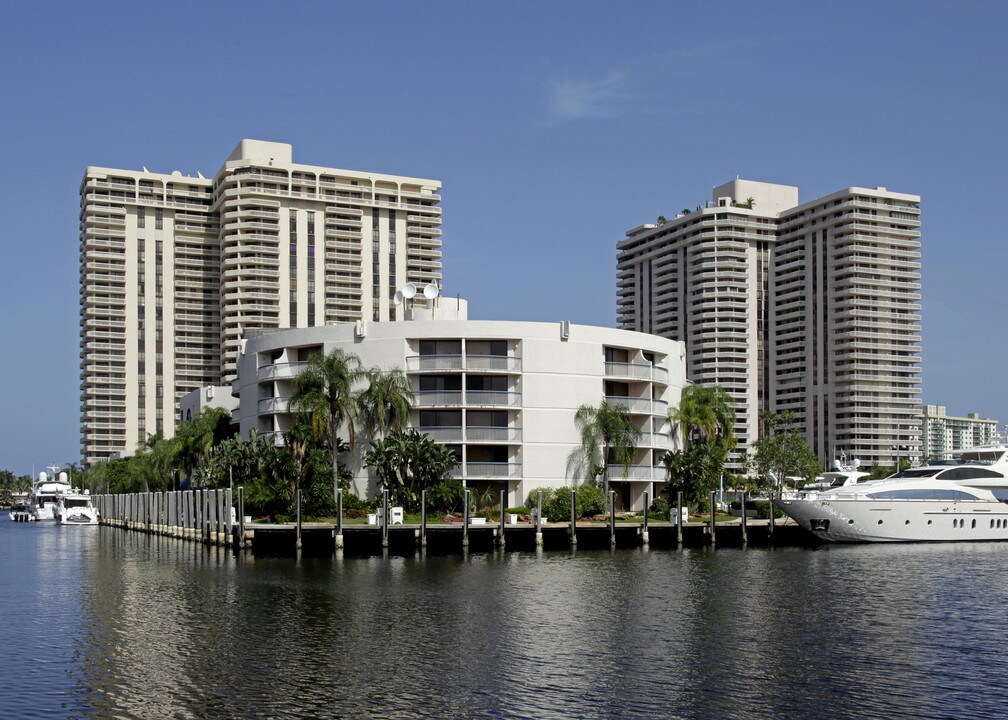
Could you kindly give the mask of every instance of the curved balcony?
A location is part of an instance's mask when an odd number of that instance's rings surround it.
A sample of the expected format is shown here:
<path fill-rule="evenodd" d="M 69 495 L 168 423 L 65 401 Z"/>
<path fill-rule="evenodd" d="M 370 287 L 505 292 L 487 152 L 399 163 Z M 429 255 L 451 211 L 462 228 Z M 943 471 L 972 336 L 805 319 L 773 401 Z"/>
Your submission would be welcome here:
<path fill-rule="evenodd" d="M 491 443 L 520 443 L 522 438 L 521 427 L 516 427 L 468 426 L 465 431 L 465 440 L 468 442 Z"/>
<path fill-rule="evenodd" d="M 462 406 L 462 391 L 437 391 L 414 391 L 415 402 L 415 406 L 419 408 L 441 407 L 448 406 Z"/>
<path fill-rule="evenodd" d="M 307 362 L 288 362 L 286 363 L 277 363 L 263 366 L 258 368 L 257 377 L 260 382 L 281 379 L 291 379 L 301 374 L 308 364 Z"/>
<path fill-rule="evenodd" d="M 632 465 L 625 471 L 624 465 L 618 464 L 610 464 L 608 467 L 608 477 L 610 482 L 624 480 L 649 481 L 655 482 L 659 481 L 664 482 L 666 479 L 666 472 L 664 467 L 655 467 L 647 465 Z"/>
<path fill-rule="evenodd" d="M 462 357 L 461 353 L 451 355 L 434 355 L 412 356 L 406 358 L 406 366 L 407 372 L 441 371 L 450 370 L 461 370 L 463 366 Z"/>
<path fill-rule="evenodd" d="M 502 391 L 483 391 L 467 390 L 465 394 L 465 402 L 467 406 L 498 407 L 519 407 L 521 404 L 521 393 Z"/>
<path fill-rule="evenodd" d="M 451 475 L 456 478 L 475 479 L 486 479 L 517 478 L 521 476 L 521 463 L 493 462 L 472 462 L 464 464 L 464 471 L 462 466 L 455 466 Z"/>
<path fill-rule="evenodd" d="M 469 371 L 521 372 L 521 357 L 488 355 L 467 355 L 465 359 L 465 369 Z"/>
<path fill-rule="evenodd" d="M 668 372 L 665 368 L 642 363 L 605 362 L 605 376 L 610 377 L 615 377 L 658 382 L 668 384 Z"/>
<path fill-rule="evenodd" d="M 460 426 L 431 426 L 427 427 L 418 427 L 417 429 L 420 433 L 429 437 L 432 441 L 442 443 L 457 443 L 462 441 L 463 437 L 463 428 Z"/>
<path fill-rule="evenodd" d="M 606 396 L 605 400 L 610 403 L 615 405 L 619 405 L 626 408 L 630 413 L 659 415 L 663 416 L 667 413 L 668 403 L 662 400 L 619 396 Z"/>
<path fill-rule="evenodd" d="M 276 414 L 289 412 L 290 406 L 290 397 L 275 397 L 273 398 L 263 398 L 258 401 L 257 409 L 260 415 L 269 414 Z"/>

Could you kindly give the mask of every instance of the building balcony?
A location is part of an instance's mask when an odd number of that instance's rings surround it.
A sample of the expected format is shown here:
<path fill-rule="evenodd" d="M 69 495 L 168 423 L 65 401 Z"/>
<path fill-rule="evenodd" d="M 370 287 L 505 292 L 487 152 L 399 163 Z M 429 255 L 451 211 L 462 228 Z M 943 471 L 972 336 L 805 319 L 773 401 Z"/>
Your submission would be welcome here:
<path fill-rule="evenodd" d="M 621 406 L 627 409 L 630 413 L 641 414 L 648 414 L 665 416 L 668 408 L 668 402 L 655 399 L 618 396 L 607 396 L 603 399 L 612 404 Z"/>
<path fill-rule="evenodd" d="M 259 399 L 257 407 L 259 415 L 264 415 L 286 413 L 290 411 L 290 397 L 274 397 Z"/>
<path fill-rule="evenodd" d="M 462 466 L 458 465 L 451 471 L 454 478 L 471 480 L 480 479 L 521 478 L 521 463 L 471 462 Z"/>
<path fill-rule="evenodd" d="M 301 374 L 307 366 L 308 362 L 288 362 L 266 365 L 258 368 L 257 377 L 259 382 L 271 381 L 282 379 L 291 379 Z"/>
<path fill-rule="evenodd" d="M 465 404 L 468 406 L 491 407 L 520 407 L 521 403 L 521 394 L 516 392 L 498 391 L 484 391 L 466 390 L 465 395 Z"/>
<path fill-rule="evenodd" d="M 458 443 L 463 441 L 463 428 L 460 426 L 440 426 L 438 427 L 418 427 L 417 430 L 422 434 L 427 436 L 430 440 L 440 443 Z"/>
<path fill-rule="evenodd" d="M 481 371 L 508 372 L 517 373 L 521 372 L 521 357 L 486 355 L 466 355 L 464 365 L 466 371 L 473 371 L 477 372 Z"/>
<path fill-rule="evenodd" d="M 668 380 L 668 371 L 664 368 L 642 363 L 605 362 L 605 376 L 610 377 L 615 377 L 657 382 L 667 384 Z"/>
<path fill-rule="evenodd" d="M 462 391 L 414 391 L 415 402 L 415 406 L 419 408 L 423 408 L 453 406 L 462 406 Z"/>
<path fill-rule="evenodd" d="M 666 481 L 666 472 L 664 467 L 655 467 L 647 465 L 631 465 L 627 468 L 620 464 L 610 464 L 608 467 L 608 477 L 610 481 L 631 480 L 641 481 L 662 482 Z"/>
<path fill-rule="evenodd" d="M 470 426 L 465 429 L 465 439 L 467 442 L 490 443 L 499 443 L 516 444 L 521 442 L 522 435 L 520 427 L 500 427 L 478 426 Z"/>
<path fill-rule="evenodd" d="M 455 370 L 461 370 L 463 366 L 462 354 L 456 355 L 434 355 L 412 356 L 406 358 L 406 368 L 407 372 L 421 372 Z"/>

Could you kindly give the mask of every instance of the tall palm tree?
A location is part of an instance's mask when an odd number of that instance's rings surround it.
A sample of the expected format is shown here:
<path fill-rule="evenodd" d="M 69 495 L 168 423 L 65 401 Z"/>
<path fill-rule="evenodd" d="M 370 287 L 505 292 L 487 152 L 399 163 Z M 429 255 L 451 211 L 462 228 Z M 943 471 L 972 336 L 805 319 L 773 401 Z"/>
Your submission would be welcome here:
<path fill-rule="evenodd" d="M 668 411 L 668 418 L 673 427 L 673 432 L 682 431 L 684 446 L 688 448 L 695 437 L 701 442 L 719 445 L 726 451 L 734 447 L 737 441 L 733 433 L 735 421 L 734 401 L 722 387 L 716 385 L 712 386 L 688 385 L 683 389 L 679 404 Z"/>
<path fill-rule="evenodd" d="M 309 357 L 306 367 L 294 380 L 294 389 L 291 399 L 291 406 L 297 411 L 307 415 L 313 435 L 326 444 L 330 453 L 333 470 L 333 486 L 334 500 L 338 491 L 338 478 L 339 430 L 346 423 L 348 430 L 348 439 L 352 449 L 355 442 L 355 423 L 358 417 L 358 397 L 354 387 L 364 375 L 358 355 L 335 348 L 327 355 L 315 352 Z"/>
<path fill-rule="evenodd" d="M 624 476 L 628 471 L 633 458 L 633 453 L 643 432 L 633 424 L 627 409 L 623 406 L 603 400 L 598 407 L 586 404 L 580 406 L 575 415 L 575 424 L 581 437 L 581 450 L 586 461 L 591 464 L 593 477 L 597 475 L 596 468 L 601 467 L 605 495 L 608 503 L 609 491 L 608 466 L 611 454 L 624 468 Z"/>
<path fill-rule="evenodd" d="M 408 423 L 415 398 L 409 382 L 403 370 L 395 368 L 386 371 L 379 368 L 371 368 L 365 372 L 369 386 L 360 394 L 359 407 L 362 423 L 370 436 L 384 435 L 388 429 L 399 430 Z"/>

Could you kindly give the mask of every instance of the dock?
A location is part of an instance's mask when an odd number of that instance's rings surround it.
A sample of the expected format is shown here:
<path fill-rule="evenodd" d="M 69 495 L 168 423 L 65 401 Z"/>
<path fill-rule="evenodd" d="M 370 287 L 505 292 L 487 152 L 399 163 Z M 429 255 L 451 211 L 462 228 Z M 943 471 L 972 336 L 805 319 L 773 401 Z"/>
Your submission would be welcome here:
<path fill-rule="evenodd" d="M 604 520 L 571 519 L 566 522 L 509 522 L 503 512 L 497 521 L 465 515 L 450 522 L 429 522 L 424 513 L 420 523 L 394 523 L 386 499 L 376 523 L 345 522 L 341 517 L 335 522 L 299 522 L 281 523 L 253 522 L 243 515 L 243 489 L 206 489 L 93 496 L 102 525 L 250 552 L 256 556 L 288 556 L 329 557 L 338 552 L 361 556 L 386 554 L 411 555 L 419 551 L 440 554 L 472 552 L 644 548 L 660 550 L 707 547 L 717 548 L 815 546 L 816 539 L 792 521 L 748 518 L 718 522 L 710 520 L 677 523 L 671 520 L 652 521 L 646 516 L 618 520 L 614 511 Z"/>

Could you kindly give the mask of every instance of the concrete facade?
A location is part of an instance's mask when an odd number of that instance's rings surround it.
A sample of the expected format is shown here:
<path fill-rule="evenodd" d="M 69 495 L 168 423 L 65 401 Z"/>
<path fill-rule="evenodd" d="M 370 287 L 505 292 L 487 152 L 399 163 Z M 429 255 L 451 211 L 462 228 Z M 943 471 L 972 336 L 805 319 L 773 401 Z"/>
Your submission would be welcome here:
<path fill-rule="evenodd" d="M 293 423 L 289 402 L 293 381 L 312 352 L 328 353 L 336 347 L 359 355 L 365 367 L 403 368 L 417 397 L 410 424 L 436 441 L 452 447 L 461 460 L 455 471 L 467 486 L 478 491 L 507 492 L 509 505 L 521 504 L 529 491 L 538 487 L 571 485 L 584 478 L 570 464 L 571 453 L 581 446 L 573 415 L 582 404 L 598 405 L 603 399 L 626 406 L 643 435 L 627 475 L 621 464 L 610 469 L 610 479 L 621 507 L 642 508 L 644 491 L 653 494 L 664 485 L 665 473 L 660 460 L 670 446 L 667 408 L 677 402 L 686 379 L 683 343 L 631 331 L 568 324 L 466 320 L 463 307 L 460 317 L 441 311 L 404 322 L 336 325 L 258 334 L 245 341 L 234 387 L 240 398 L 238 414 L 242 438 L 255 429 L 261 433 L 281 433 Z M 375 478 L 359 464 L 367 443 L 361 442 L 348 466 L 355 472 L 355 491 L 362 496 L 375 493 Z"/>
<path fill-rule="evenodd" d="M 918 446 L 920 403 L 920 267 L 919 196 L 854 186 L 800 205 L 797 187 L 738 180 L 714 188 L 712 201 L 665 222 L 635 227 L 618 243 L 617 306 L 620 327 L 685 341 L 689 379 L 701 385 L 720 384 L 736 399 L 738 451 L 744 451 L 760 436 L 760 412 L 792 410 L 814 451 L 827 468 L 840 453 L 869 462 L 887 462 L 891 445 Z"/>
<path fill-rule="evenodd" d="M 133 450 L 147 435 L 158 431 L 172 437 L 179 399 L 196 388 L 230 383 L 243 331 L 259 328 L 309 327 L 328 323 L 402 318 L 403 309 L 392 302 L 394 291 L 411 281 L 422 286 L 441 279 L 440 181 L 297 164 L 289 144 L 243 139 L 213 178 L 88 166 L 80 188 L 80 288 L 81 448 L 86 465 Z"/>

